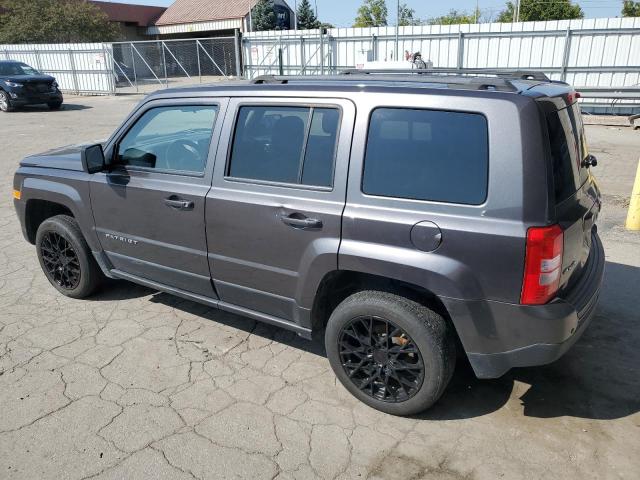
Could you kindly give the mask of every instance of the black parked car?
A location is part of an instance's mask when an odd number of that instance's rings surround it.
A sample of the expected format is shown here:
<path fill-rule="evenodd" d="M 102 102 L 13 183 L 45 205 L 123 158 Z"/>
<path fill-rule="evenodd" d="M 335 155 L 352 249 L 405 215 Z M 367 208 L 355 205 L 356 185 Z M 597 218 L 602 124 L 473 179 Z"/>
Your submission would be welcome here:
<path fill-rule="evenodd" d="M 59 109 L 63 102 L 63 96 L 54 77 L 42 74 L 38 71 L 24 63 L 10 60 L 0 61 L 0 110 L 4 112 L 11 111 L 20 106 L 38 104 L 46 104 L 52 109 Z"/>

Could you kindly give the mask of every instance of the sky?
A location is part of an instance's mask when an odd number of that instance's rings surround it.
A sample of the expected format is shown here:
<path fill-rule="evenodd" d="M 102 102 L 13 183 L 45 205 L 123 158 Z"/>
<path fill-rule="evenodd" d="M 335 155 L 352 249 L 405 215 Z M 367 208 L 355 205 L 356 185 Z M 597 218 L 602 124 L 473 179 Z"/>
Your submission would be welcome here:
<path fill-rule="evenodd" d="M 423 0 L 401 0 L 401 3 L 405 3 L 411 8 L 415 10 L 415 17 L 423 19 L 445 15 L 450 9 L 473 11 L 477 3 L 484 16 L 495 17 L 504 7 L 506 0 L 451 0 L 447 1 Z M 317 3 L 318 16 L 321 21 L 330 23 L 338 27 L 347 27 L 352 26 L 358 8 L 363 0 L 310 0 L 312 4 Z M 573 3 L 580 3 L 586 18 L 605 17 L 615 17 L 620 15 L 623 0 L 581 0 Z M 109 0 L 121 3 L 129 3 L 164 6 L 170 5 L 174 0 Z M 388 21 L 391 26 L 395 23 L 395 10 L 396 0 L 386 0 L 389 12 Z M 292 9 L 296 0 L 287 0 Z"/>

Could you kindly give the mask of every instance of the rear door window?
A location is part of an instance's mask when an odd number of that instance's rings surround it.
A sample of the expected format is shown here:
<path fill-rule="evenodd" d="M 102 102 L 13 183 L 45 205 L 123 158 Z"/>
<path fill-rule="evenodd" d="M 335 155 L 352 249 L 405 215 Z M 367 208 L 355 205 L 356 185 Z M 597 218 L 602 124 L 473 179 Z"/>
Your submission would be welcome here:
<path fill-rule="evenodd" d="M 239 109 L 234 136 L 232 151 L 227 173 L 229 177 L 289 184 L 297 184 L 326 187 L 332 187 L 335 151 L 340 114 L 337 108 L 298 107 L 290 106 L 276 107 L 268 106 L 244 106 Z"/>
<path fill-rule="evenodd" d="M 487 195 L 488 169 L 488 128 L 486 118 L 480 114 L 422 109 L 378 108 L 372 113 L 369 127 L 362 185 L 363 192 L 370 195 L 467 204 L 482 204 Z"/>
<path fill-rule="evenodd" d="M 547 118 L 547 123 L 549 135 L 556 202 L 559 203 L 573 195 L 588 178 L 588 169 L 581 163 L 587 154 L 587 150 L 583 124 L 578 104 L 577 103 L 566 108 L 548 113 Z"/>

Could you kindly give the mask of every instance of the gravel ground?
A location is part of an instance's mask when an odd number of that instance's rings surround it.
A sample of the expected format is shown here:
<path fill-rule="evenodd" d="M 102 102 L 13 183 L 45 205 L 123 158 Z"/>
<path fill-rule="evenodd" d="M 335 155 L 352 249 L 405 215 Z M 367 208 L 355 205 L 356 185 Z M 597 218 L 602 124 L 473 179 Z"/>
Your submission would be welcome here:
<path fill-rule="evenodd" d="M 292 333 L 123 282 L 115 283 L 90 300 L 72 300 L 57 294 L 41 273 L 33 247 L 23 240 L 11 201 L 12 174 L 22 156 L 60 145 L 107 137 L 140 98 L 134 97 L 69 97 L 65 110 L 56 113 L 37 109 L 0 115 L 3 138 L 0 171 L 0 479 L 240 478 L 529 479 L 537 478 L 590 479 L 640 478 L 640 314 L 636 305 L 640 297 L 640 234 L 623 230 L 625 208 L 640 147 L 640 132 L 599 126 L 588 127 L 592 150 L 601 160 L 597 169 L 607 202 L 599 225 L 607 254 L 606 280 L 596 318 L 581 340 L 560 361 L 545 367 L 515 369 L 499 380 L 479 381 L 462 361 L 442 399 L 432 410 L 415 418 L 397 418 L 374 411 L 352 398 L 336 381 L 320 344 L 299 339 Z"/>

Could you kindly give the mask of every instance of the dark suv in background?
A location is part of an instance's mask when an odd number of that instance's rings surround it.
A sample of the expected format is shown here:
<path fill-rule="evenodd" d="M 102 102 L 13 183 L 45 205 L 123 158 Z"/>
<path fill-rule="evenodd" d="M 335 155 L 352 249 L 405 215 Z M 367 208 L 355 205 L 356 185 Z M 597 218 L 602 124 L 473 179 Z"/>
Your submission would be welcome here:
<path fill-rule="evenodd" d="M 52 109 L 60 109 L 63 103 L 63 96 L 54 77 L 42 74 L 32 67 L 24 63 L 10 60 L 0 60 L 0 111 L 8 112 L 22 106 L 29 105 L 45 104 Z"/>
<path fill-rule="evenodd" d="M 597 163 L 588 152 L 576 93 L 570 86 L 537 73 L 501 71 L 462 75 L 450 71 L 415 71 L 390 73 L 367 71 L 327 77 L 262 77 L 253 81 L 164 90 L 146 97 L 104 144 L 66 148 L 24 158 L 14 177 L 14 202 L 26 239 L 35 245 L 42 269 L 53 286 L 68 297 L 81 298 L 92 294 L 105 276 L 126 280 L 295 331 L 306 338 L 323 332 L 328 359 L 338 378 L 353 395 L 377 409 L 394 414 L 413 414 L 431 406 L 442 394 L 454 370 L 457 353 L 465 354 L 479 378 L 497 378 L 513 367 L 545 364 L 559 358 L 580 336 L 593 316 L 603 276 L 604 254 L 596 226 L 601 196 L 589 169 Z"/>

